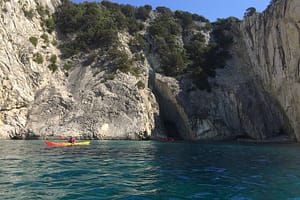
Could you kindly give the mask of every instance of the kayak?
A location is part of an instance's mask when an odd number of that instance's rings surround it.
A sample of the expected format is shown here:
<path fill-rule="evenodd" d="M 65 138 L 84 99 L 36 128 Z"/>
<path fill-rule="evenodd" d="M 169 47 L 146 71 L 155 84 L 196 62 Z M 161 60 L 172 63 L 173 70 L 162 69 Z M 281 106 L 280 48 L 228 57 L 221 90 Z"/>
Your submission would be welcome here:
<path fill-rule="evenodd" d="M 77 142 L 73 143 L 67 142 L 53 142 L 47 141 L 44 143 L 48 146 L 77 146 L 86 145 L 90 145 L 90 141 Z"/>

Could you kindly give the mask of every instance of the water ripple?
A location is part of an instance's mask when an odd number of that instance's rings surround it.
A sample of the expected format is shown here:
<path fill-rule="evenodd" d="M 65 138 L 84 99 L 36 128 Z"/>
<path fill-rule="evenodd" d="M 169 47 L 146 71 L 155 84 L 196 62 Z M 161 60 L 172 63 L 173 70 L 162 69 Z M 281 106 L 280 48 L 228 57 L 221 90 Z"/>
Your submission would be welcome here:
<path fill-rule="evenodd" d="M 74 147 L 52 148 L 46 147 L 42 141 L 0 141 L 0 199 L 56 199 L 60 200 L 69 199 L 182 199 L 262 199 L 297 199 L 300 195 L 300 158 L 299 153 L 300 147 L 296 145 L 286 146 L 274 145 L 266 146 L 227 144 L 219 144 L 175 143 L 171 145 L 166 143 L 150 142 L 116 141 L 93 141 L 91 145 L 86 147 Z"/>

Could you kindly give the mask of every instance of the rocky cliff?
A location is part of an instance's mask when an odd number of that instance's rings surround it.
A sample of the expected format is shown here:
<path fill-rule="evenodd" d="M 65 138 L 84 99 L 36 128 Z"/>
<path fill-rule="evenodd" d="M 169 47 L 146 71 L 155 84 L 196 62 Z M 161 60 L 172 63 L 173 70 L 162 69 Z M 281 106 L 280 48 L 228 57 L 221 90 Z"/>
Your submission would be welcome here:
<path fill-rule="evenodd" d="M 300 89 L 299 80 L 300 56 L 299 52 L 300 48 L 300 12 L 299 14 L 300 2 L 297 0 L 273 0 L 271 5 L 261 14 L 256 13 L 251 16 L 244 19 L 239 28 L 240 32 L 240 38 L 244 46 L 237 45 L 237 51 L 241 51 L 246 52 L 240 57 L 247 61 L 247 65 L 252 70 L 253 74 L 261 83 L 261 85 L 273 99 L 277 101 L 282 111 L 287 117 L 287 122 L 291 124 L 292 132 L 296 135 L 298 142 L 300 139 L 300 134 L 299 136 L 300 126 L 299 122 L 300 116 L 300 101 L 299 94 Z"/>
<path fill-rule="evenodd" d="M 198 91 L 188 79 L 183 79 L 179 82 L 175 80 L 171 80 L 158 76 L 157 88 L 163 99 L 173 103 L 172 109 L 182 113 L 180 119 L 168 117 L 176 127 L 187 127 L 181 137 L 192 139 L 230 139 L 237 138 L 261 140 L 265 140 L 277 138 L 291 140 L 298 139 L 299 125 L 299 110 L 298 106 L 299 96 L 299 44 L 299 12 L 297 13 L 300 3 L 295 0 L 279 0 L 273 2 L 264 13 L 255 13 L 251 16 L 245 17 L 242 22 L 235 24 L 230 33 L 234 35 L 234 42 L 230 50 L 232 57 L 223 69 L 217 70 L 217 77 L 209 80 L 212 87 L 212 92 Z M 169 87 L 177 84 L 178 91 Z"/>
<path fill-rule="evenodd" d="M 298 119 L 300 115 L 299 99 L 300 35 L 300 14 L 296 12 L 300 6 L 298 0 L 273 0 L 267 10 L 260 14 L 256 13 L 246 17 L 242 22 L 235 23 L 229 34 L 233 36 L 233 43 L 230 48 L 231 58 L 227 60 L 225 66 L 215 71 L 216 76 L 208 78 L 210 89 L 206 91 L 198 88 L 187 74 L 181 73 L 186 70 L 184 49 L 189 41 L 207 45 L 214 39 L 202 18 L 197 17 L 198 23 L 193 23 L 185 12 L 178 12 L 176 21 L 167 8 L 160 8 L 160 13 L 165 13 L 166 17 L 161 19 L 171 23 L 170 27 L 162 27 L 158 13 L 152 12 L 147 20 L 143 21 L 144 30 L 139 30 L 148 43 L 143 51 L 137 44 L 138 52 L 133 52 L 129 44 L 135 35 L 122 31 L 118 33 L 118 51 L 125 53 L 133 61 L 129 64 L 139 71 L 139 75 L 119 70 L 112 74 L 108 73 L 110 66 L 114 66 L 112 59 L 98 49 L 85 53 L 81 52 L 65 60 L 57 44 L 65 38 L 55 32 L 48 31 L 44 25 L 59 4 L 61 0 L 31 0 L 23 1 L 11 0 L 0 2 L 1 11 L 0 26 L 0 139 L 17 138 L 48 138 L 52 136 L 67 136 L 72 135 L 95 139 L 143 139 L 165 137 L 188 140 L 215 139 L 219 140 L 244 138 L 258 140 L 265 140 L 279 137 L 290 140 L 300 140 Z M 157 73 L 153 73 L 152 69 L 165 72 L 174 78 Z M 160 58 L 169 68 L 161 70 Z M 150 28 L 151 36 L 147 31 L 147 27 L 156 20 L 156 24 Z M 204 67 L 205 73 L 213 73 Z M 199 33 L 206 35 L 203 40 Z M 140 29 L 131 26 L 130 30 Z M 175 24 L 181 20 L 182 25 Z M 161 35 L 161 27 L 165 35 Z M 171 57 L 175 61 L 169 63 Z M 173 34 L 170 38 L 167 33 Z M 191 62 L 198 63 L 197 59 Z M 190 45 L 190 50 L 195 46 Z M 173 63 L 177 68 L 172 68 Z"/>
<path fill-rule="evenodd" d="M 56 45 L 58 39 L 55 33 L 48 33 L 42 23 L 46 17 L 41 14 L 47 12 L 46 19 L 60 2 L 59 0 L 40 1 L 30 0 L 24 1 L 12 0 L 0 2 L 1 11 L 0 26 L 0 79 L 1 83 L 0 92 L 0 138 L 6 139 L 13 138 L 46 138 L 52 136 L 81 136 L 86 138 L 121 139 L 144 139 L 159 133 L 156 129 L 155 125 L 159 111 L 154 95 L 147 88 L 147 62 L 139 68 L 146 70 L 144 74 L 138 78 L 118 71 L 113 80 L 106 80 L 102 71 L 90 65 L 86 66 L 79 60 L 73 62 L 72 70 L 66 72 L 62 66 L 66 61 L 60 59 L 61 52 Z M 120 41 L 124 43 L 123 50 L 129 50 L 120 35 Z M 136 84 L 143 81 L 146 88 L 141 88 Z M 54 73 L 53 67 L 58 68 Z"/>
<path fill-rule="evenodd" d="M 57 49 L 51 43 L 39 42 L 34 46 L 29 40 L 30 37 L 35 38 L 40 38 L 44 31 L 40 25 L 40 16 L 36 13 L 36 8 L 38 4 L 43 6 L 53 13 L 54 8 L 58 1 L 23 1 L 13 0 L 11 1 L 0 1 L 1 12 L 0 27 L 0 83 L 0 138 L 6 138 L 13 137 L 20 134 L 24 129 L 27 123 L 28 113 L 30 104 L 34 101 L 36 91 L 40 88 L 52 85 L 55 81 L 58 85 L 62 83 L 60 74 L 53 75 L 46 66 L 47 60 L 41 65 L 36 64 L 33 60 L 33 55 L 39 52 L 46 58 L 51 54 L 58 54 Z M 49 39 L 54 39 L 55 35 L 49 35 Z"/>

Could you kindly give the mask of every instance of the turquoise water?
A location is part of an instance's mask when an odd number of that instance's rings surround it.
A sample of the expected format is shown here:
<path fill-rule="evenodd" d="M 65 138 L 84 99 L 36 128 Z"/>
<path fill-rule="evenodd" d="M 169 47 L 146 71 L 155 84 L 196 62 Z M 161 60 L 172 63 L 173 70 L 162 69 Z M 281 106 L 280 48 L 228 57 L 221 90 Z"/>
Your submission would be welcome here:
<path fill-rule="evenodd" d="M 0 141 L 0 199 L 32 200 L 39 199 L 87 199 L 128 199 L 132 200 L 163 199 L 175 200 L 180 199 L 230 199 L 234 200 L 263 199 L 300 199 L 300 145 L 269 145 L 232 144 L 174 143 L 120 141 L 92 141 L 91 146 L 61 147 L 46 147 L 42 141 Z"/>

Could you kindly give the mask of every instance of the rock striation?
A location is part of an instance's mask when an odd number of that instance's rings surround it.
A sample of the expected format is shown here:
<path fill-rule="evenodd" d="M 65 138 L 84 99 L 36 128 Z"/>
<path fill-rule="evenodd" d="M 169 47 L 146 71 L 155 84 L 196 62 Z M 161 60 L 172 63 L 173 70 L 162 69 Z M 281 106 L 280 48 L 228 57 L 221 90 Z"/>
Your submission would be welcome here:
<path fill-rule="evenodd" d="M 273 0 L 269 7 L 261 14 L 255 14 L 244 19 L 239 28 L 240 32 L 240 39 L 244 45 L 237 45 L 237 51 L 244 51 L 245 53 L 241 55 L 241 59 L 246 60 L 249 68 L 251 68 L 254 77 L 261 83 L 261 87 L 269 94 L 271 98 L 275 100 L 282 111 L 287 117 L 286 121 L 290 124 L 291 128 L 290 132 L 296 136 L 298 141 L 300 140 L 300 134 L 299 136 L 300 126 L 299 121 L 300 117 L 299 96 L 300 89 L 299 80 L 300 58 L 299 49 L 300 51 L 300 14 L 298 11 L 300 7 L 300 2 L 296 0 Z"/>

